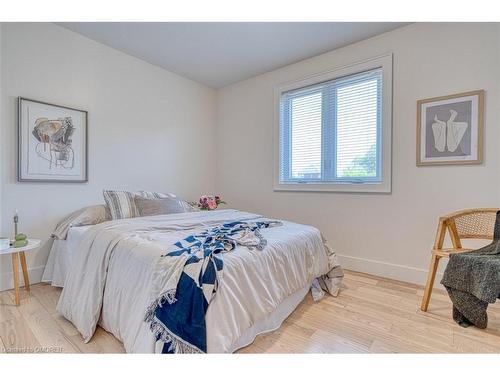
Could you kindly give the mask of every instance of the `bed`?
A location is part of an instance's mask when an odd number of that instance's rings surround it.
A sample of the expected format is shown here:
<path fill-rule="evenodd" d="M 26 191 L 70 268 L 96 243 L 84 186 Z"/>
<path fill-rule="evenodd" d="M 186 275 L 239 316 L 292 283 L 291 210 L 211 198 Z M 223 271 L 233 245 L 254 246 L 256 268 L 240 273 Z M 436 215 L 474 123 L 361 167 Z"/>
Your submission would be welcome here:
<path fill-rule="evenodd" d="M 158 260 L 173 243 L 204 228 L 235 220 L 254 221 L 263 219 L 260 215 L 234 210 L 219 210 L 211 212 L 192 212 L 114 220 L 95 225 L 70 228 L 66 241 L 55 239 L 42 280 L 64 288 L 58 306 L 58 311 L 75 325 L 86 342 L 90 341 L 97 324 L 123 342 L 126 351 L 130 353 L 158 353 L 162 350 L 144 319 L 144 315 L 154 293 L 153 276 Z M 216 296 L 209 306 L 205 317 L 208 353 L 231 353 L 252 343 L 258 334 L 278 329 L 281 324 L 303 299 L 318 278 L 327 277 L 331 294 L 336 294 L 342 277 L 342 271 L 334 252 L 327 246 L 317 228 L 281 220 L 282 226 L 262 229 L 261 233 L 267 241 L 265 249 L 261 251 L 239 246 L 232 251 L 223 255 L 224 263 L 223 278 Z"/>

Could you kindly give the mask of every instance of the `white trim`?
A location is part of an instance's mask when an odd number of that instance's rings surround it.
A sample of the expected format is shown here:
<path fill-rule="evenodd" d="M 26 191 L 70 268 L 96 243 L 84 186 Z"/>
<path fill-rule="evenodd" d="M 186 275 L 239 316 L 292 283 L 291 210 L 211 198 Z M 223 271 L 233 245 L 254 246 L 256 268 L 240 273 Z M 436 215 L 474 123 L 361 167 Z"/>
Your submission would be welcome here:
<path fill-rule="evenodd" d="M 338 254 L 341 266 L 346 269 L 382 277 L 424 286 L 426 282 L 428 270 L 409 266 L 396 264 L 375 260 L 350 256 Z M 435 279 L 434 288 L 444 289 L 440 282 L 443 275 L 442 272 L 438 272 Z"/>
<path fill-rule="evenodd" d="M 0 291 L 3 291 L 13 289 L 13 274 L 11 270 L 10 272 L 0 273 Z M 31 285 L 41 282 L 42 276 L 45 266 L 37 266 L 28 269 L 30 284 Z M 24 279 L 20 273 L 20 287 L 24 286 Z"/>
<path fill-rule="evenodd" d="M 391 193 L 392 163 L 392 74 L 392 53 L 384 55 L 346 66 L 340 67 L 333 70 L 316 74 L 286 83 L 275 88 L 274 112 L 274 191 L 305 191 L 352 192 Z M 377 68 L 382 68 L 383 72 L 382 83 L 383 87 L 382 94 L 382 182 L 378 183 L 284 183 L 279 180 L 280 160 L 279 138 L 280 130 L 279 122 L 280 112 L 280 99 L 283 92 L 358 73 Z"/>

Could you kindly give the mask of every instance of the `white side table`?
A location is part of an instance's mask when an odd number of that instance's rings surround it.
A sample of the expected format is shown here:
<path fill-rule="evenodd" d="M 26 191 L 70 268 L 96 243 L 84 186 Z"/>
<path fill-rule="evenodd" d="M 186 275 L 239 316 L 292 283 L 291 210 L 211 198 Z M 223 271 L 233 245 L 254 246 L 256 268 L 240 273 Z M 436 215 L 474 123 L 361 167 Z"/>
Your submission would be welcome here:
<path fill-rule="evenodd" d="M 42 241 L 38 239 L 28 239 L 28 243 L 26 246 L 17 248 L 11 247 L 4 249 L 0 250 L 0 255 L 7 254 L 12 254 L 13 277 L 15 294 L 15 304 L 20 305 L 19 282 L 19 259 L 23 273 L 25 288 L 29 293 L 30 290 L 29 277 L 27 268 L 25 252 L 28 251 L 33 250 L 39 247 Z"/>

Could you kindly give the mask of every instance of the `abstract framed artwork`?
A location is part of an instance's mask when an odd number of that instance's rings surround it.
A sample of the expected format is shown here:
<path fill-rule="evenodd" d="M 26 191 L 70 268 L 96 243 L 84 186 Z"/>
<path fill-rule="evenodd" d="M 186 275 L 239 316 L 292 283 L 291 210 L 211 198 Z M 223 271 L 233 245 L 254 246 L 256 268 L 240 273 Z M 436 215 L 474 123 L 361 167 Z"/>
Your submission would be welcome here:
<path fill-rule="evenodd" d="M 88 182 L 88 138 L 87 111 L 67 107 L 19 97 L 18 102 L 18 182 Z"/>
<path fill-rule="evenodd" d="M 483 132 L 484 90 L 480 90 L 422 100 L 417 101 L 417 166 L 432 165 L 461 164 L 481 164 L 483 157 Z"/>

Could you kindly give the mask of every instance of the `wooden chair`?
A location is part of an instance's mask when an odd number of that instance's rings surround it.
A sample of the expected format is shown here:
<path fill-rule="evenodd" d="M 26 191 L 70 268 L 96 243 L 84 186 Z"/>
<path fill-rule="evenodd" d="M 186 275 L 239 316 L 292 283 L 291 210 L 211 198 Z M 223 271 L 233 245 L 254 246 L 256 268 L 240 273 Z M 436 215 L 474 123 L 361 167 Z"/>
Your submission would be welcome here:
<path fill-rule="evenodd" d="M 437 270 L 440 259 L 444 257 L 448 258 L 450 254 L 471 251 L 475 249 L 469 248 L 462 248 L 461 239 L 493 239 L 494 228 L 496 219 L 496 213 L 500 208 L 479 208 L 477 209 L 469 209 L 455 212 L 445 216 L 440 217 L 435 240 L 433 248 L 427 281 L 421 305 L 421 311 L 427 311 L 432 291 Z M 447 230 L 452 244 L 452 248 L 442 248 Z"/>

